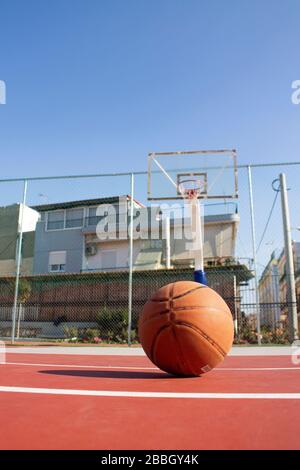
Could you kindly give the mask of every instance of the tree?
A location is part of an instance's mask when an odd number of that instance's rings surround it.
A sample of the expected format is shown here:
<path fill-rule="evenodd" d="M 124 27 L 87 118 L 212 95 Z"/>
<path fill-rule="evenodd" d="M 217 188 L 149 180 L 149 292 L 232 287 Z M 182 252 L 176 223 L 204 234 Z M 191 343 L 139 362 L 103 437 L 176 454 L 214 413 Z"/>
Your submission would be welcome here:
<path fill-rule="evenodd" d="M 24 304 L 29 300 L 31 294 L 32 288 L 31 282 L 29 281 L 25 278 L 21 278 L 19 279 L 18 298 L 18 311 L 17 328 L 17 332 L 16 337 L 19 338 L 20 331 L 20 327 L 21 315 Z"/>

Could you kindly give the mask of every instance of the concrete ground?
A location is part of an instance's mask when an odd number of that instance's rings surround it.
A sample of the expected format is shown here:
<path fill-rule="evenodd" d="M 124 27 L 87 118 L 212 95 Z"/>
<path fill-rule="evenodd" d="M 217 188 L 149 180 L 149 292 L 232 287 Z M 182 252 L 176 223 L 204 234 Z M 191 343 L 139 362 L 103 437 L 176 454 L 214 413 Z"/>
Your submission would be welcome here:
<path fill-rule="evenodd" d="M 78 346 L 74 347 L 52 346 L 42 346 L 28 347 L 26 346 L 12 347 L 11 346 L 6 348 L 10 353 L 33 354 L 52 354 L 75 355 L 105 355 L 144 356 L 145 354 L 142 348 L 136 347 L 124 347 L 110 346 L 112 347 L 86 346 L 82 347 Z M 287 356 L 295 353 L 295 347 L 287 346 L 260 346 L 262 347 L 254 346 L 234 346 L 229 353 L 230 356 Z M 299 350 L 300 355 L 300 346 L 298 346 Z"/>

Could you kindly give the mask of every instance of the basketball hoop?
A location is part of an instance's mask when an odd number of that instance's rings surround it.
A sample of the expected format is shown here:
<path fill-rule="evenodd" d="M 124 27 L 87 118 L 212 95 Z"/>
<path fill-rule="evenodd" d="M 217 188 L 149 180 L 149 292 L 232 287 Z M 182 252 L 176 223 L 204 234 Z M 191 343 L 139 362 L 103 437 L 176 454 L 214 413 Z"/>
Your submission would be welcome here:
<path fill-rule="evenodd" d="M 182 197 L 189 200 L 198 199 L 201 195 L 202 194 L 204 196 L 206 192 L 205 189 L 205 182 L 199 179 L 193 179 L 189 179 L 181 180 L 178 184 L 178 193 L 182 195 Z"/>

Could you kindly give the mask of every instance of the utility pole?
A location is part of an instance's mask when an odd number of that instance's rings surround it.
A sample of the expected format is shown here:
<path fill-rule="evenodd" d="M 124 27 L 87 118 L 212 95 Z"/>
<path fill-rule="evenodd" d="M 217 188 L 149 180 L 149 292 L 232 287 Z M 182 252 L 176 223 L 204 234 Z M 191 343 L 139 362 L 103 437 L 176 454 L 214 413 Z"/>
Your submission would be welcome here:
<path fill-rule="evenodd" d="M 129 273 L 128 296 L 128 346 L 131 346 L 132 320 L 132 301 L 133 267 L 133 230 L 134 208 L 134 175 L 132 172 L 130 180 L 130 215 L 129 238 Z"/>
<path fill-rule="evenodd" d="M 15 340 L 15 332 L 17 313 L 18 306 L 19 284 L 21 267 L 22 257 L 23 230 L 23 224 L 25 205 L 26 201 L 27 187 L 27 180 L 24 180 L 22 205 L 20 203 L 19 210 L 18 230 L 17 245 L 16 272 L 15 286 L 13 306 L 12 313 L 12 324 L 11 339 L 11 343 L 14 344 Z"/>
<path fill-rule="evenodd" d="M 259 288 L 259 284 L 257 268 L 256 249 L 256 235 L 255 222 L 254 211 L 253 194 L 252 175 L 251 168 L 252 167 L 248 166 L 248 182 L 249 192 L 250 212 L 251 222 L 252 244 L 253 267 L 254 275 L 255 299 L 256 315 L 257 321 L 257 325 L 258 345 L 261 345 L 261 324 L 260 311 Z"/>
<path fill-rule="evenodd" d="M 165 230 L 166 250 L 166 267 L 167 269 L 171 269 L 171 258 L 170 231 L 170 217 L 168 213 L 165 217 L 164 224 L 165 222 Z"/>
<path fill-rule="evenodd" d="M 279 174 L 280 183 L 281 197 L 282 213 L 283 223 L 284 239 L 285 249 L 286 265 L 287 287 L 288 314 L 289 328 L 289 333 L 291 342 L 299 339 L 297 311 L 297 304 L 295 282 L 294 264 L 293 257 L 293 251 L 291 235 L 290 215 L 289 211 L 287 191 L 286 181 L 286 177 L 284 173 Z"/>
<path fill-rule="evenodd" d="M 233 278 L 233 282 L 234 300 L 234 325 L 235 337 L 238 338 L 238 317 L 237 298 L 237 282 L 236 275 L 234 275 Z"/>

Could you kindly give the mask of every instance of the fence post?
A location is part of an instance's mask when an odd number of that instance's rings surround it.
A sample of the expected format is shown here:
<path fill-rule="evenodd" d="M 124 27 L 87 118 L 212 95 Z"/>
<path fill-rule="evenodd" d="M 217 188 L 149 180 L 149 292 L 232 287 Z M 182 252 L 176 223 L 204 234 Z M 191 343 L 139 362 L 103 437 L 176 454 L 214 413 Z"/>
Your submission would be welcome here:
<path fill-rule="evenodd" d="M 259 293 L 259 284 L 257 270 L 256 247 L 256 242 L 255 219 L 254 214 L 253 193 L 252 178 L 251 167 L 252 166 L 248 165 L 248 178 L 249 194 L 250 210 L 251 224 L 252 242 L 253 264 L 254 272 L 255 294 L 255 300 L 256 310 L 257 324 L 258 344 L 261 345 L 261 327 L 260 316 Z"/>
<path fill-rule="evenodd" d="M 287 192 L 286 181 L 286 177 L 284 173 L 280 173 L 280 179 L 281 199 L 282 209 L 283 225 L 284 235 L 285 251 L 287 271 L 286 275 L 287 277 L 288 314 L 289 324 L 289 335 L 292 342 L 299 338 L 298 333 L 297 303 L 296 298 L 295 278 L 294 269 L 293 252 L 291 236 L 290 216 L 289 212 Z"/>
<path fill-rule="evenodd" d="M 167 269 L 171 269 L 171 252 L 170 233 L 170 216 L 168 215 L 166 215 L 165 220 L 165 231 L 166 249 L 166 267 Z"/>
<path fill-rule="evenodd" d="M 237 282 L 236 275 L 233 275 L 233 281 L 234 299 L 234 326 L 235 338 L 238 339 L 238 326 L 239 328 L 238 321 L 238 317 L 237 298 Z"/>
<path fill-rule="evenodd" d="M 21 261 L 22 253 L 23 231 L 23 225 L 24 207 L 26 202 L 27 186 L 27 180 L 24 180 L 22 205 L 21 203 L 20 209 L 18 225 L 18 238 L 17 236 L 18 244 L 17 248 L 16 271 L 16 275 L 14 296 L 14 300 L 12 314 L 12 326 L 11 343 L 14 344 L 15 340 L 16 317 L 17 315 L 17 306 L 19 290 L 19 284 Z"/>
<path fill-rule="evenodd" d="M 134 175 L 132 172 L 130 180 L 131 184 L 130 195 L 130 219 L 129 242 L 129 275 L 128 298 L 128 346 L 131 346 L 131 341 L 132 319 L 132 286 L 133 264 L 133 226 L 134 204 Z"/>

